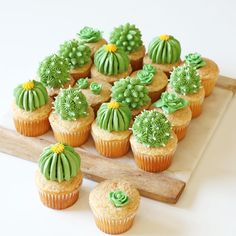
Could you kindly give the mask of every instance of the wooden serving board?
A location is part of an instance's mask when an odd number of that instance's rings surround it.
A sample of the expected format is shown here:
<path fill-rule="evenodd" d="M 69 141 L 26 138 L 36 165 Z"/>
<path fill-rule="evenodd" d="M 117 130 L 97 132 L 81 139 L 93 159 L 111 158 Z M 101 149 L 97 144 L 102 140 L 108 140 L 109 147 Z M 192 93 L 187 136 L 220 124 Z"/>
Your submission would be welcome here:
<path fill-rule="evenodd" d="M 196 119 L 192 120 L 186 138 L 179 143 L 171 167 L 167 170 L 161 173 L 149 173 L 138 169 L 134 162 L 133 157 L 131 152 L 124 157 L 115 159 L 111 159 L 103 157 L 97 153 L 91 138 L 86 144 L 76 149 L 81 156 L 81 169 L 86 177 L 95 181 L 99 182 L 106 179 L 115 178 L 123 178 L 134 184 L 139 190 L 141 195 L 153 199 L 169 203 L 176 203 L 190 178 L 210 140 L 225 113 L 236 91 L 236 80 L 220 76 L 213 94 L 205 100 L 202 115 Z M 19 134 L 15 131 L 10 112 L 0 122 L 0 152 L 6 153 L 15 156 L 28 160 L 36 162 L 44 147 L 56 142 L 51 131 L 44 135 L 39 137 L 25 137 Z"/>

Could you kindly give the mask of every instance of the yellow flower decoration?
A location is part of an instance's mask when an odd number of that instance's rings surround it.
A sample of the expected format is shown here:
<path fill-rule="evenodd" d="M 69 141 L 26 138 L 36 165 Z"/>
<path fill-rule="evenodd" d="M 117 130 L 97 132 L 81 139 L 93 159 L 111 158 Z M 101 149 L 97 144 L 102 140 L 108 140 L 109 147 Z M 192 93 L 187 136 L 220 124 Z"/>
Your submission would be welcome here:
<path fill-rule="evenodd" d="M 57 143 L 51 147 L 51 151 L 53 151 L 53 152 L 58 154 L 63 152 L 64 150 L 64 145 L 60 143 Z"/>
<path fill-rule="evenodd" d="M 109 52 L 116 52 L 117 48 L 118 47 L 114 44 L 107 44 L 105 47 L 106 51 Z"/>
<path fill-rule="evenodd" d="M 165 41 L 169 40 L 170 36 L 166 34 L 163 34 L 158 37 L 163 41 Z"/>
<path fill-rule="evenodd" d="M 112 102 L 108 103 L 108 108 L 111 109 L 117 109 L 121 106 L 120 105 L 119 103 L 115 101 L 110 101 Z"/>
<path fill-rule="evenodd" d="M 28 81 L 22 84 L 22 88 L 25 90 L 30 90 L 34 88 L 34 82 L 30 80 L 31 81 Z"/>

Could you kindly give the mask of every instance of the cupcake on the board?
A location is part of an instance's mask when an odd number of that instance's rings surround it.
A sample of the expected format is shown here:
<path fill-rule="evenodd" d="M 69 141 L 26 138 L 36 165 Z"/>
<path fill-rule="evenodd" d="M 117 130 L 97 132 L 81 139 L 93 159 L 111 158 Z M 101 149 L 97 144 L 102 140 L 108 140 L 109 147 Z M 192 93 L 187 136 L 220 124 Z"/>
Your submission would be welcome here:
<path fill-rule="evenodd" d="M 133 24 L 127 23 L 123 25 L 121 25 L 113 30 L 110 36 L 110 43 L 116 44 L 116 45 L 124 50 L 128 55 L 133 71 L 141 69 L 143 64 L 143 59 L 145 55 L 145 48 L 143 44 L 141 31 Z"/>
<path fill-rule="evenodd" d="M 136 117 L 132 127 L 133 134 L 131 136 L 130 141 L 135 161 L 138 167 L 146 171 L 151 172 L 159 172 L 167 169 L 171 165 L 172 159 L 177 147 L 178 140 L 174 132 L 172 131 L 170 122 L 168 120 L 165 115 L 155 110 L 145 111 Z"/>
<path fill-rule="evenodd" d="M 203 85 L 205 92 L 205 97 L 209 96 L 212 92 L 214 88 L 219 75 L 219 69 L 216 63 L 213 61 L 207 58 L 201 57 L 202 56 L 198 53 L 189 53 L 189 54 L 185 56 L 185 63 L 196 68 L 200 76 L 201 84 Z"/>
<path fill-rule="evenodd" d="M 71 147 L 67 145 L 60 143 L 56 143 L 45 148 L 39 158 L 38 165 L 39 163 L 39 170 L 36 171 L 35 179 L 36 183 L 42 203 L 47 207 L 60 210 L 60 209 L 64 209 L 74 204 L 78 200 L 79 196 L 79 190 L 82 183 L 82 174 L 80 170 L 80 157 L 78 153 Z"/>
<path fill-rule="evenodd" d="M 75 88 L 70 88 L 62 90 L 56 98 L 54 104 L 54 109 L 55 111 L 50 114 L 49 119 L 55 138 L 59 142 L 67 144 L 74 147 L 80 146 L 86 142 L 89 136 L 90 132 L 91 125 L 94 119 L 94 113 L 92 108 L 88 104 L 85 97 L 79 89 Z"/>
<path fill-rule="evenodd" d="M 68 41 L 65 41 L 60 47 L 59 52 L 58 50 L 58 55 L 63 58 L 67 61 L 70 67 L 70 75 L 76 80 L 77 80 L 81 78 L 90 76 L 90 71 L 92 64 L 91 55 L 91 51 L 89 47 L 83 43 L 79 42 L 76 40 L 72 40 Z"/>
<path fill-rule="evenodd" d="M 132 69 L 127 53 L 122 49 L 118 47 L 114 44 L 107 44 L 102 46 L 102 47 L 98 49 L 94 56 L 94 64 L 91 69 L 91 77 L 95 77 L 99 79 L 103 80 L 112 84 L 121 78 L 128 76 L 132 71 Z"/>
<path fill-rule="evenodd" d="M 192 112 L 192 118 L 194 118 L 200 115 L 202 111 L 202 107 L 205 95 L 204 87 L 201 84 L 200 77 L 197 71 L 194 67 L 187 65 L 183 65 L 174 69 L 174 70 L 171 74 L 170 78 L 170 82 L 167 87 L 168 92 L 174 92 L 180 97 L 185 99 L 189 102 L 190 108 Z"/>
<path fill-rule="evenodd" d="M 93 138 L 95 143 L 96 148 L 99 153 L 107 157 L 119 157 L 125 155 L 129 150 L 130 145 L 129 138 L 132 132 L 129 130 L 131 119 L 131 112 L 128 106 L 124 104 L 114 101 L 112 101 L 108 103 L 103 103 L 97 113 L 96 121 L 93 122 L 91 132 Z"/>
<path fill-rule="evenodd" d="M 180 54 L 181 56 L 181 46 L 178 40 L 172 36 L 170 35 L 163 34 L 153 39 L 150 43 L 148 47 L 148 52 L 146 56 L 144 58 L 144 64 L 153 64 L 156 68 L 161 70 L 166 73 L 169 78 L 170 73 L 173 69 L 175 67 L 179 66 L 181 63 Z"/>
<path fill-rule="evenodd" d="M 14 96 L 15 98 L 13 104 L 13 118 L 16 130 L 21 134 L 27 136 L 38 136 L 43 134 L 47 132 L 50 128 L 50 126 L 48 118 L 52 108 L 52 99 L 50 99 L 47 93 L 46 89 L 42 83 L 34 80 L 30 80 L 17 86 L 14 90 Z"/>
<path fill-rule="evenodd" d="M 133 185 L 128 182 L 124 180 L 116 179 L 111 180 L 107 180 L 97 185 L 91 192 L 89 196 L 89 204 L 94 215 L 95 221 L 98 228 L 102 231 L 109 234 L 120 234 L 130 229 L 132 225 L 140 203 L 140 196 L 138 191 Z"/>

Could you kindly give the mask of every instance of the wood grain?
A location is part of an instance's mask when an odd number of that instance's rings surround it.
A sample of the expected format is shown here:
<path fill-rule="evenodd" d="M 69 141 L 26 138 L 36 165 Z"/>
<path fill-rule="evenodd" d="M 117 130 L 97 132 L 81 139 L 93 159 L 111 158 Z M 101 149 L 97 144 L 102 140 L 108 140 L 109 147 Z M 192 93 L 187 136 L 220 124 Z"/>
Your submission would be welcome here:
<path fill-rule="evenodd" d="M 222 88 L 229 90 L 235 93 L 236 91 L 236 79 L 233 79 L 228 77 L 222 76 L 220 75 L 217 81 L 216 86 Z"/>

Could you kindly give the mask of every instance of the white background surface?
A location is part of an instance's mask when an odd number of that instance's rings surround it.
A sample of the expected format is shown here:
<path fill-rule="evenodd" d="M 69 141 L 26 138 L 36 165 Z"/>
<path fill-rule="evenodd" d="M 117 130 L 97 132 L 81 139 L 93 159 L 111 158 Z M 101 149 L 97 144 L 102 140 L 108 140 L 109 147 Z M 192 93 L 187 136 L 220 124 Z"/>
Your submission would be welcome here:
<path fill-rule="evenodd" d="M 1 73 L 0 100 L 1 114 L 8 110 L 12 97 L 12 89 L 19 83 L 32 78 L 35 74 L 39 61 L 49 54 L 57 50 L 59 44 L 68 39 L 73 38 L 80 28 L 86 25 L 96 27 L 103 30 L 106 39 L 113 27 L 128 21 L 137 25 L 143 33 L 143 39 L 146 45 L 155 36 L 163 33 L 172 34 L 181 41 L 184 57 L 185 53 L 197 51 L 203 55 L 216 61 L 219 65 L 222 74 L 236 78 L 236 13 L 236 2 L 232 0 L 218 1 L 154 1 L 149 0 L 141 1 L 69 1 L 64 0 L 10 1 L 0 0 L 0 69 Z M 231 109 L 224 118 L 221 125 L 216 132 L 182 196 L 176 205 L 169 205 L 143 198 L 134 226 L 126 235 L 236 235 L 235 217 L 236 207 L 236 159 L 235 140 L 233 136 L 235 129 L 236 112 Z M 72 235 L 104 235 L 95 226 L 88 204 L 88 194 L 96 184 L 85 179 L 79 201 L 72 207 L 63 211 L 54 211 L 43 206 L 39 200 L 34 182 L 34 173 L 37 167 L 35 164 L 11 157 L 0 153 L 0 235 Z M 235 100 L 231 108 L 236 106 Z"/>

